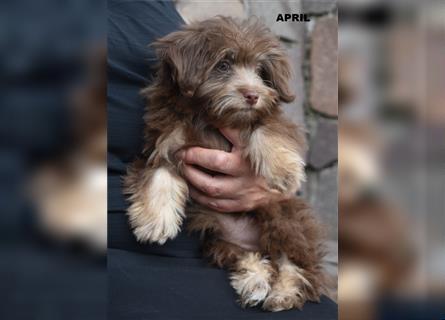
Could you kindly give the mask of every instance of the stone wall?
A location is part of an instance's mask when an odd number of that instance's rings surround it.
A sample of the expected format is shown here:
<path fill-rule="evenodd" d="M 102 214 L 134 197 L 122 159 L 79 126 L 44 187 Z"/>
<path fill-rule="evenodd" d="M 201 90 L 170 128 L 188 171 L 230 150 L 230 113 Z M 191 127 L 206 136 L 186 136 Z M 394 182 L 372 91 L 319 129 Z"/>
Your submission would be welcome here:
<path fill-rule="evenodd" d="M 309 135 L 309 150 L 307 156 L 307 172 L 308 178 L 305 191 L 305 195 L 328 226 L 331 239 L 337 239 L 337 161 L 338 157 L 337 150 L 338 106 L 337 97 L 338 93 L 337 78 L 337 19 L 334 13 L 335 8 L 322 13 L 322 6 L 310 6 L 314 9 L 311 24 L 306 25 L 305 36 L 305 57 L 303 63 L 303 70 L 305 85 L 305 101 L 304 106 L 305 122 Z M 331 8 L 330 3 L 325 1 L 326 9 Z"/>
<path fill-rule="evenodd" d="M 304 101 L 303 105 L 305 126 L 308 132 L 309 146 L 306 161 L 307 165 L 306 169 L 307 181 L 303 190 L 303 195 L 312 205 L 315 211 L 326 226 L 328 231 L 328 239 L 327 243 L 328 251 L 325 261 L 325 267 L 333 279 L 333 284 L 330 290 L 330 296 L 335 299 L 337 295 L 336 280 L 338 272 L 338 249 L 337 245 L 338 209 L 338 181 L 337 177 L 338 153 L 337 131 L 338 127 L 338 72 L 337 68 L 338 46 L 337 36 L 338 28 L 336 0 L 303 0 L 303 12 L 310 14 L 311 22 L 304 25 L 304 56 L 301 62 L 304 84 Z M 298 60 L 294 66 L 298 68 Z"/>

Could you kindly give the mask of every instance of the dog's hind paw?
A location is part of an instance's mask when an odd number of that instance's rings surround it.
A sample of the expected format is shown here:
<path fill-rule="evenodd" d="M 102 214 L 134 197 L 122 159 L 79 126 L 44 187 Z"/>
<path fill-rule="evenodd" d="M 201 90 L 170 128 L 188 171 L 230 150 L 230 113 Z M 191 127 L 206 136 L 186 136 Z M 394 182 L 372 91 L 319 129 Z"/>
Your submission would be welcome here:
<path fill-rule="evenodd" d="M 301 296 L 293 294 L 279 292 L 273 291 L 268 295 L 263 304 L 262 308 L 269 311 L 276 312 L 296 308 L 301 310 L 304 304 L 304 301 Z"/>
<path fill-rule="evenodd" d="M 231 276 L 231 284 L 240 297 L 240 302 L 243 307 L 248 306 L 254 306 L 265 300 L 271 289 L 271 285 L 270 285 L 272 270 L 269 260 L 262 258 L 259 253 L 248 253 L 238 261 L 237 269 Z"/>
<path fill-rule="evenodd" d="M 307 299 L 307 290 L 312 288 L 312 286 L 305 276 L 304 271 L 289 260 L 284 254 L 278 262 L 278 273 L 271 290 L 264 302 L 262 306 L 263 309 L 274 312 L 296 308 L 301 310 Z"/>

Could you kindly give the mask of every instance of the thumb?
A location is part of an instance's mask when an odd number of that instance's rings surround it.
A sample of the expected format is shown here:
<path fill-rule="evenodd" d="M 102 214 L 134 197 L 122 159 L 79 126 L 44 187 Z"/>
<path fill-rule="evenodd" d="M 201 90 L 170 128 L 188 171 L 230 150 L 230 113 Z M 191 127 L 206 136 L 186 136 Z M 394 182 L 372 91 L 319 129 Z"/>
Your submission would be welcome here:
<path fill-rule="evenodd" d="M 240 131 L 237 129 L 230 128 L 228 127 L 224 127 L 226 128 L 221 128 L 219 129 L 222 134 L 233 146 L 232 151 L 235 151 L 240 149 L 243 148 L 242 142 L 240 136 Z"/>

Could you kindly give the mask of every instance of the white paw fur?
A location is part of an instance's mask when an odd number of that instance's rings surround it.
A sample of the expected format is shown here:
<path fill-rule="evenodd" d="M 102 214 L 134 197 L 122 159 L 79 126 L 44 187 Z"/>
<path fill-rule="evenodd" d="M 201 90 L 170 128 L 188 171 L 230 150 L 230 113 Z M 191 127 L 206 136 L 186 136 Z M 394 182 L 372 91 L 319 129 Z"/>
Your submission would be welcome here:
<path fill-rule="evenodd" d="M 263 309 L 275 312 L 296 308 L 301 309 L 306 299 L 303 289 L 303 286 L 311 286 L 308 280 L 304 276 L 303 270 L 288 260 L 288 259 L 284 254 L 278 262 L 279 267 L 278 276 L 274 283 L 270 292 L 263 304 Z"/>
<path fill-rule="evenodd" d="M 183 219 L 185 215 L 184 211 L 186 200 L 188 196 L 188 189 L 187 185 L 183 179 L 173 174 L 166 168 L 161 167 L 155 170 L 148 183 L 146 190 L 139 191 L 143 192 L 131 205 L 128 212 L 130 219 L 130 223 L 134 229 L 133 231 L 138 241 L 163 244 L 169 239 L 174 238 L 180 230 Z"/>
<path fill-rule="evenodd" d="M 258 128 L 253 132 L 247 149 L 248 155 L 251 161 L 256 174 L 264 177 L 269 185 L 271 187 L 281 192 L 294 192 L 301 188 L 301 182 L 305 180 L 305 174 L 304 169 L 305 163 L 294 143 L 284 137 L 271 132 L 266 128 Z"/>
<path fill-rule="evenodd" d="M 236 271 L 231 274 L 231 284 L 240 297 L 241 306 L 255 306 L 264 300 L 268 294 L 271 288 L 270 284 L 272 271 L 269 260 L 262 258 L 260 254 L 249 252 L 238 261 L 237 267 Z"/>

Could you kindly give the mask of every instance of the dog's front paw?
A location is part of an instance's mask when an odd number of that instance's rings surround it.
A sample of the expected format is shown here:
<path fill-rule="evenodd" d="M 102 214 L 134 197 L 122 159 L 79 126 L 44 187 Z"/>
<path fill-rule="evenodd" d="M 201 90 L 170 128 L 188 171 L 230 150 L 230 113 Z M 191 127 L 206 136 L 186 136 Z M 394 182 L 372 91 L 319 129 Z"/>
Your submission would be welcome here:
<path fill-rule="evenodd" d="M 138 241 L 143 243 L 148 242 L 153 243 L 157 243 L 161 245 L 165 243 L 168 239 L 172 239 L 176 237 L 180 230 L 180 223 L 176 222 L 169 222 L 160 216 L 156 219 L 150 223 L 136 227 L 133 232 Z"/>
<path fill-rule="evenodd" d="M 184 215 L 184 210 L 185 204 L 188 194 L 188 189 L 184 180 L 164 168 L 159 168 L 154 171 L 148 186 L 145 190 L 138 190 L 132 197 L 133 202 L 128 211 L 129 219 L 131 225 L 134 233 L 138 241 L 163 244 L 169 239 L 173 239 L 179 233 Z"/>
<path fill-rule="evenodd" d="M 271 279 L 272 269 L 268 260 L 261 257 L 259 253 L 248 253 L 238 261 L 237 267 L 236 271 L 231 274 L 231 284 L 240 297 L 241 306 L 254 306 L 265 300 L 271 288 L 270 283 Z"/>
<path fill-rule="evenodd" d="M 260 127 L 253 132 L 248 147 L 247 145 L 246 151 L 254 170 L 257 175 L 264 177 L 269 187 L 283 193 L 293 193 L 300 188 L 301 182 L 305 180 L 304 161 L 297 145 L 295 141 L 290 139 L 285 134 L 274 132 L 265 128 Z"/>
<path fill-rule="evenodd" d="M 304 173 L 300 173 L 297 169 L 295 172 L 290 173 L 286 173 L 282 176 L 266 176 L 265 178 L 267 183 L 270 188 L 278 191 L 284 194 L 292 194 L 301 189 L 301 182 L 305 180 L 305 176 Z"/>

